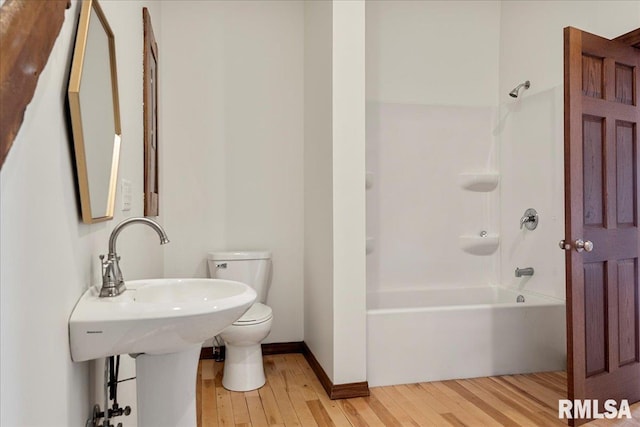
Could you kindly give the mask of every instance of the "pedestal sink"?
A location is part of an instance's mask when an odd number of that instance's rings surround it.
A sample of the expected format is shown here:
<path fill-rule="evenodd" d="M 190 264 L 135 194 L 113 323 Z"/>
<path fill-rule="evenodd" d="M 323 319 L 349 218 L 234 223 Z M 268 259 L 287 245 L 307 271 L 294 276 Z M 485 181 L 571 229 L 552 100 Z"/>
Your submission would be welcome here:
<path fill-rule="evenodd" d="M 126 291 L 117 297 L 99 298 L 100 287 L 93 287 L 85 292 L 74 309 L 69 322 L 71 356 L 74 361 L 78 362 L 121 354 L 136 355 L 138 417 L 138 427 L 164 426 L 171 427 L 196 427 L 195 387 L 199 354 L 202 343 L 220 332 L 241 317 L 256 299 L 256 292 L 244 283 L 214 279 L 155 279 L 155 280 L 126 281 Z"/>

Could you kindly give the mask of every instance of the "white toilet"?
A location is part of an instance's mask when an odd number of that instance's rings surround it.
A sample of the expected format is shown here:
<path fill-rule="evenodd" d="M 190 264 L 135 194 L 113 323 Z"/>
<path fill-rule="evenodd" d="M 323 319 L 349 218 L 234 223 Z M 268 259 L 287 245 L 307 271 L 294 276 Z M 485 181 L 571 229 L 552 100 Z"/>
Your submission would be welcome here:
<path fill-rule="evenodd" d="M 245 283 L 254 289 L 257 294 L 256 301 L 240 319 L 224 330 L 219 334 L 225 343 L 226 352 L 222 383 L 225 388 L 232 391 L 248 391 L 257 389 L 263 386 L 266 380 L 264 372 L 261 347 L 261 341 L 265 339 L 270 332 L 272 321 L 272 309 L 265 304 L 270 284 L 271 272 L 271 252 L 213 252 L 208 255 L 209 268 L 211 277 L 215 278 L 239 281 Z"/>

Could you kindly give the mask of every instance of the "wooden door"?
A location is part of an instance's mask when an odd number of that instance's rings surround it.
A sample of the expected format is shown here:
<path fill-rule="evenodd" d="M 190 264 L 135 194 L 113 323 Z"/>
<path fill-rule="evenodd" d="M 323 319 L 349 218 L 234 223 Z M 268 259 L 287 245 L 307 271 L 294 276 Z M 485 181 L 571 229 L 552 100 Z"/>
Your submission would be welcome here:
<path fill-rule="evenodd" d="M 638 169 L 640 161 L 638 135 L 640 122 L 639 91 L 640 50 L 619 41 L 613 41 L 572 28 L 565 28 L 565 132 L 566 226 L 568 383 L 569 399 L 599 399 L 601 410 L 605 399 L 628 399 L 630 404 L 640 399 L 640 340 L 639 243 L 640 179 Z M 586 249 L 579 252 L 579 239 L 584 241 Z M 575 420 L 576 425 L 585 421 Z"/>

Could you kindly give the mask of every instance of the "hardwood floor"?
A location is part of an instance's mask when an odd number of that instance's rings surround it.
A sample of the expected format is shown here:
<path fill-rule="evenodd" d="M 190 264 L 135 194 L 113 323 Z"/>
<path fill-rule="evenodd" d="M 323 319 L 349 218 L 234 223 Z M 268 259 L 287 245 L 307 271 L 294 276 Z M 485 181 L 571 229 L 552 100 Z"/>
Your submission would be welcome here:
<path fill-rule="evenodd" d="M 221 386 L 222 364 L 209 360 L 202 360 L 199 365 L 197 391 L 198 427 L 231 426 L 241 427 L 280 426 L 457 426 L 565 426 L 566 422 L 557 418 L 557 399 L 565 398 L 566 373 L 560 372 L 493 377 L 371 388 L 371 397 L 330 401 L 302 354 L 264 356 L 267 385 L 259 390 L 245 393 L 229 392 Z M 640 403 L 632 406 L 632 420 L 598 420 L 586 425 L 595 426 L 640 426 Z"/>

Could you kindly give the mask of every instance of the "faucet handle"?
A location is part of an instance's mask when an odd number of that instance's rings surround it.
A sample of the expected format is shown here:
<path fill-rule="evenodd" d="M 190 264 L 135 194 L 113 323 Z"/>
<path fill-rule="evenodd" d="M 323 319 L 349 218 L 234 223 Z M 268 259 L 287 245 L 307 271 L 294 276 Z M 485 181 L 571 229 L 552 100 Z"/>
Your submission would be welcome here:
<path fill-rule="evenodd" d="M 525 211 L 523 216 L 520 221 L 520 229 L 525 227 L 529 230 L 534 230 L 537 228 L 539 220 L 538 214 L 536 210 L 532 208 L 530 208 Z"/>
<path fill-rule="evenodd" d="M 99 255 L 99 256 L 101 268 L 101 274 L 104 278 L 105 270 L 106 266 L 109 261 L 105 261 L 105 255 L 103 254 Z"/>

